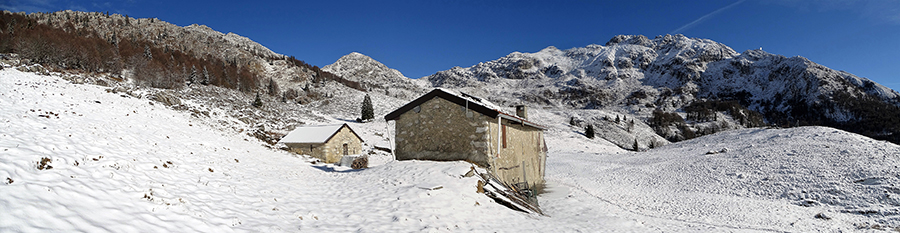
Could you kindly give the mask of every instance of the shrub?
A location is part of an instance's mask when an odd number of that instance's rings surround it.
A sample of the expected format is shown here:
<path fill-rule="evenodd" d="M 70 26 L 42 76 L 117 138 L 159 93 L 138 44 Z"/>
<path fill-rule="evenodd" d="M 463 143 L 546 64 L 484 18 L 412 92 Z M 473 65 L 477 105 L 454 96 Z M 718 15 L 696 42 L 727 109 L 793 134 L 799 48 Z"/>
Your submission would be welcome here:
<path fill-rule="evenodd" d="M 591 124 L 588 124 L 586 127 L 585 132 L 585 136 L 588 138 L 593 139 L 595 137 L 595 133 L 594 128 Z"/>
<path fill-rule="evenodd" d="M 54 166 L 50 165 L 51 161 L 51 159 L 46 157 L 42 157 L 41 161 L 37 162 L 37 167 L 39 170 L 52 169 L 53 167 Z"/>

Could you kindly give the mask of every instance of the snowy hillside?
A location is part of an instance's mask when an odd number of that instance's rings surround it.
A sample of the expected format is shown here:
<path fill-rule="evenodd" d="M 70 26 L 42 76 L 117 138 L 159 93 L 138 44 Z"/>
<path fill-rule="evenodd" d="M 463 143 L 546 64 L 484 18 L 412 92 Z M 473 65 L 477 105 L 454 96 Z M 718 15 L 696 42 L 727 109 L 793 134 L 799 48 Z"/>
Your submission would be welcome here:
<path fill-rule="evenodd" d="M 299 230 L 326 232 L 399 232 L 443 231 L 508 232 L 535 231 L 546 232 L 616 232 L 849 231 L 899 228 L 897 186 L 900 176 L 900 147 L 831 128 L 755 129 L 732 131 L 674 144 L 641 153 L 625 151 L 600 139 L 588 140 L 564 124 L 551 124 L 546 136 L 549 148 L 547 170 L 548 192 L 538 197 L 546 216 L 530 215 L 508 209 L 476 191 L 477 178 L 463 176 L 471 165 L 460 162 L 392 161 L 388 153 L 374 152 L 370 169 L 354 170 L 327 164 L 313 164 L 309 158 L 274 149 L 241 131 L 251 129 L 229 112 L 241 112 L 240 102 L 216 102 L 237 97 L 226 90 L 187 90 L 199 96 L 222 93 L 218 98 L 184 98 L 185 107 L 166 107 L 154 89 L 137 89 L 115 93 L 107 87 L 71 83 L 59 77 L 22 72 L 7 66 L 0 74 L 0 194 L 0 231 L 31 232 L 62 231 L 138 231 L 293 232 Z M 381 140 L 387 135 L 385 121 L 350 125 L 369 142 Z M 313 124 L 343 122 L 339 117 L 307 110 L 294 120 Z M 558 121 L 569 116 L 534 108 L 530 116 Z"/>
<path fill-rule="evenodd" d="M 534 53 L 515 52 L 499 59 L 481 63 L 467 68 L 455 67 L 424 78 L 434 86 L 457 89 L 483 96 L 504 105 L 525 103 L 555 109 L 600 109 L 634 114 L 647 122 L 653 111 L 682 112 L 684 107 L 703 101 L 736 101 L 744 108 L 761 113 L 768 123 L 784 126 L 813 125 L 831 125 L 862 133 L 868 136 L 900 142 L 900 130 L 894 122 L 900 123 L 900 93 L 864 78 L 858 77 L 846 72 L 833 70 L 800 57 L 789 58 L 757 50 L 749 50 L 739 54 L 726 45 L 707 39 L 688 38 L 682 35 L 666 35 L 650 39 L 646 37 L 621 35 L 613 38 L 605 45 L 593 45 L 565 50 L 549 47 Z M 733 116 L 742 123 L 745 115 Z"/>

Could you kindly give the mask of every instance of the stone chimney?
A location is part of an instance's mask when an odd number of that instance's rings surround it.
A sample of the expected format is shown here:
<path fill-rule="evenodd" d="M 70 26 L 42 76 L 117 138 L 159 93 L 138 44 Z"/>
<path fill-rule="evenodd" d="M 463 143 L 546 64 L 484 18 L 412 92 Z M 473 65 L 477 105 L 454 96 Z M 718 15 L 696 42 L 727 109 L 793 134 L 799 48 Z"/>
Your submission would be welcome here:
<path fill-rule="evenodd" d="M 527 106 L 523 105 L 517 105 L 516 107 L 515 105 L 516 111 L 516 115 L 521 118 L 527 120 Z"/>

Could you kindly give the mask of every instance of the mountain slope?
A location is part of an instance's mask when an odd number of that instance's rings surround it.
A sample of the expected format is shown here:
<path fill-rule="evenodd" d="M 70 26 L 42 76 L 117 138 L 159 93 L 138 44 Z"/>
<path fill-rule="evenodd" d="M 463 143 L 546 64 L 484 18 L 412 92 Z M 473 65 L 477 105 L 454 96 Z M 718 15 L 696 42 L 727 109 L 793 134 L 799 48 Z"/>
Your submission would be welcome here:
<path fill-rule="evenodd" d="M 743 108 L 761 113 L 769 123 L 781 126 L 816 125 L 834 126 L 900 144 L 900 93 L 864 78 L 841 71 L 832 70 L 801 57 L 788 58 L 758 50 L 748 50 L 741 54 L 720 43 L 706 39 L 687 38 L 681 35 L 660 36 L 652 40 L 643 36 L 629 36 L 621 35 L 613 38 L 604 46 L 597 45 L 561 50 L 549 47 L 535 53 L 513 53 L 502 58 L 466 68 L 457 67 L 425 77 L 433 86 L 460 89 L 491 97 L 496 102 L 505 103 L 526 102 L 535 105 L 557 108 L 572 108 L 603 109 L 629 112 L 649 121 L 654 110 L 666 112 L 682 112 L 684 107 L 707 101 L 736 101 Z M 735 117 L 746 127 L 747 110 L 742 110 Z"/>

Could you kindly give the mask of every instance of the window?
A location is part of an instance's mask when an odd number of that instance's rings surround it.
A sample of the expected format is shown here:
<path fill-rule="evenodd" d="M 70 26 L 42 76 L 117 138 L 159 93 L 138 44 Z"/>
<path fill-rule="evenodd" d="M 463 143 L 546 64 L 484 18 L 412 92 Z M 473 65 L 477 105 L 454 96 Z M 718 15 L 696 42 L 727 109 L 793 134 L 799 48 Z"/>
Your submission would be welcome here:
<path fill-rule="evenodd" d="M 507 127 L 506 125 L 502 125 L 502 146 L 503 148 L 507 148 Z"/>
<path fill-rule="evenodd" d="M 349 149 L 348 144 L 344 143 L 346 144 L 343 144 L 343 155 L 349 155 Z"/>

